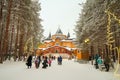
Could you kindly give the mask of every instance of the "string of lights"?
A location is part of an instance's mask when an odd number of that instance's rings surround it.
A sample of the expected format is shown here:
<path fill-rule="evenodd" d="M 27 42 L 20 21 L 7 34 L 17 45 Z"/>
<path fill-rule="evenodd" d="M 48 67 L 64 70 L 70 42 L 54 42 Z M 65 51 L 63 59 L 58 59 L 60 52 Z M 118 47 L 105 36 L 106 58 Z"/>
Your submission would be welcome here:
<path fill-rule="evenodd" d="M 112 43 L 116 42 L 115 41 L 113 37 L 113 32 L 111 32 L 111 25 L 110 27 L 111 23 L 111 17 L 113 17 L 117 22 L 118 20 L 119 25 L 120 23 L 120 19 L 116 18 L 118 17 L 116 16 L 111 12 L 107 10 L 104 12 L 108 15 L 108 19 L 107 30 L 107 44 L 110 48 L 110 50 L 116 50 L 117 52 L 118 60 L 115 71 L 114 70 L 114 74 L 116 77 L 120 77 L 120 74 L 118 72 L 120 65 L 119 67 L 120 58 L 119 60 L 120 56 L 120 47 L 114 47 L 113 49 Z"/>

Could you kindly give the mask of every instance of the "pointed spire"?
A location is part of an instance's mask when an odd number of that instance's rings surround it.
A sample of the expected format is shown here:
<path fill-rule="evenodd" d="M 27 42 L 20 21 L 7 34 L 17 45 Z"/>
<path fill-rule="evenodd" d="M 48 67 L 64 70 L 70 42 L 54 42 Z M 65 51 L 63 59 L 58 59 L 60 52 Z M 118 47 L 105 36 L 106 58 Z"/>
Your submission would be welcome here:
<path fill-rule="evenodd" d="M 51 39 L 51 32 L 49 32 L 49 34 L 48 38 Z"/>
<path fill-rule="evenodd" d="M 47 39 L 51 39 L 51 32 L 49 32 L 49 37 L 48 35 Z"/>
<path fill-rule="evenodd" d="M 63 34 L 60 28 L 60 26 L 59 26 L 56 32 L 56 34 Z"/>
<path fill-rule="evenodd" d="M 70 36 L 70 33 L 68 31 L 67 38 L 71 37 Z"/>

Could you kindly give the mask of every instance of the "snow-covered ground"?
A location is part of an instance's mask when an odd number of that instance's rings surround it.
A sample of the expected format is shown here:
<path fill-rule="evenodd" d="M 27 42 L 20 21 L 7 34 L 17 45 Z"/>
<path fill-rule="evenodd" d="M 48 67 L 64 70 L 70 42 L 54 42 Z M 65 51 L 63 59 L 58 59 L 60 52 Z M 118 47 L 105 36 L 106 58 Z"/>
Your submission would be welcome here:
<path fill-rule="evenodd" d="M 113 72 L 113 71 L 108 72 L 102 71 L 99 70 L 94 68 L 93 65 L 89 64 L 90 63 L 86 64 L 81 64 L 77 62 L 76 62 L 73 60 L 63 60 L 63 64 L 58 66 L 57 61 L 53 61 L 52 64 L 52 66 L 47 68 L 48 69 L 42 69 L 40 64 L 40 68 L 38 69 L 37 70 L 34 66 L 34 62 L 32 67 L 31 69 L 27 69 L 26 64 L 25 66 L 25 62 L 19 62 L 7 61 L 3 64 L 0 64 L 0 80 L 118 80 L 114 77 Z"/>

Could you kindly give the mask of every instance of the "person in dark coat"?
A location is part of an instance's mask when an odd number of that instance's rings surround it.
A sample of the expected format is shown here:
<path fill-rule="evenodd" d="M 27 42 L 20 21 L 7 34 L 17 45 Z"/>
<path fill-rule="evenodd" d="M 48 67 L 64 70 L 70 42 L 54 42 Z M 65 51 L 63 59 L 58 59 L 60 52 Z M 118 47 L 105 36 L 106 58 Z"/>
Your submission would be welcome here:
<path fill-rule="evenodd" d="M 110 57 L 108 56 L 106 56 L 104 60 L 104 64 L 107 72 L 109 71 L 110 65 Z"/>
<path fill-rule="evenodd" d="M 32 64 L 32 55 L 28 55 L 30 56 L 28 57 L 26 65 L 29 67 L 27 68 L 31 68 Z"/>
<path fill-rule="evenodd" d="M 42 64 L 43 65 L 42 68 L 47 68 L 48 66 L 48 64 L 47 57 L 45 57 Z"/>
<path fill-rule="evenodd" d="M 38 66 L 39 68 L 41 61 L 41 56 L 38 56 L 38 61 L 39 59 Z"/>
<path fill-rule="evenodd" d="M 96 69 L 98 69 L 98 62 L 97 61 L 99 57 L 99 54 L 95 54 L 95 64 L 94 64 Z"/>
<path fill-rule="evenodd" d="M 62 65 L 62 57 L 60 55 L 58 58 L 58 64 L 61 65 Z"/>

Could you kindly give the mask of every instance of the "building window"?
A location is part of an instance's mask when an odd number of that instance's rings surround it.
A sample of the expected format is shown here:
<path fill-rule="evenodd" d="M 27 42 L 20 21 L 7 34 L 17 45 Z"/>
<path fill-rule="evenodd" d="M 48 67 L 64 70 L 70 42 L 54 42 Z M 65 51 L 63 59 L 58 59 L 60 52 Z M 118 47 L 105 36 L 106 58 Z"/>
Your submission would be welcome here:
<path fill-rule="evenodd" d="M 56 43 L 56 45 L 59 45 L 59 43 Z"/>

